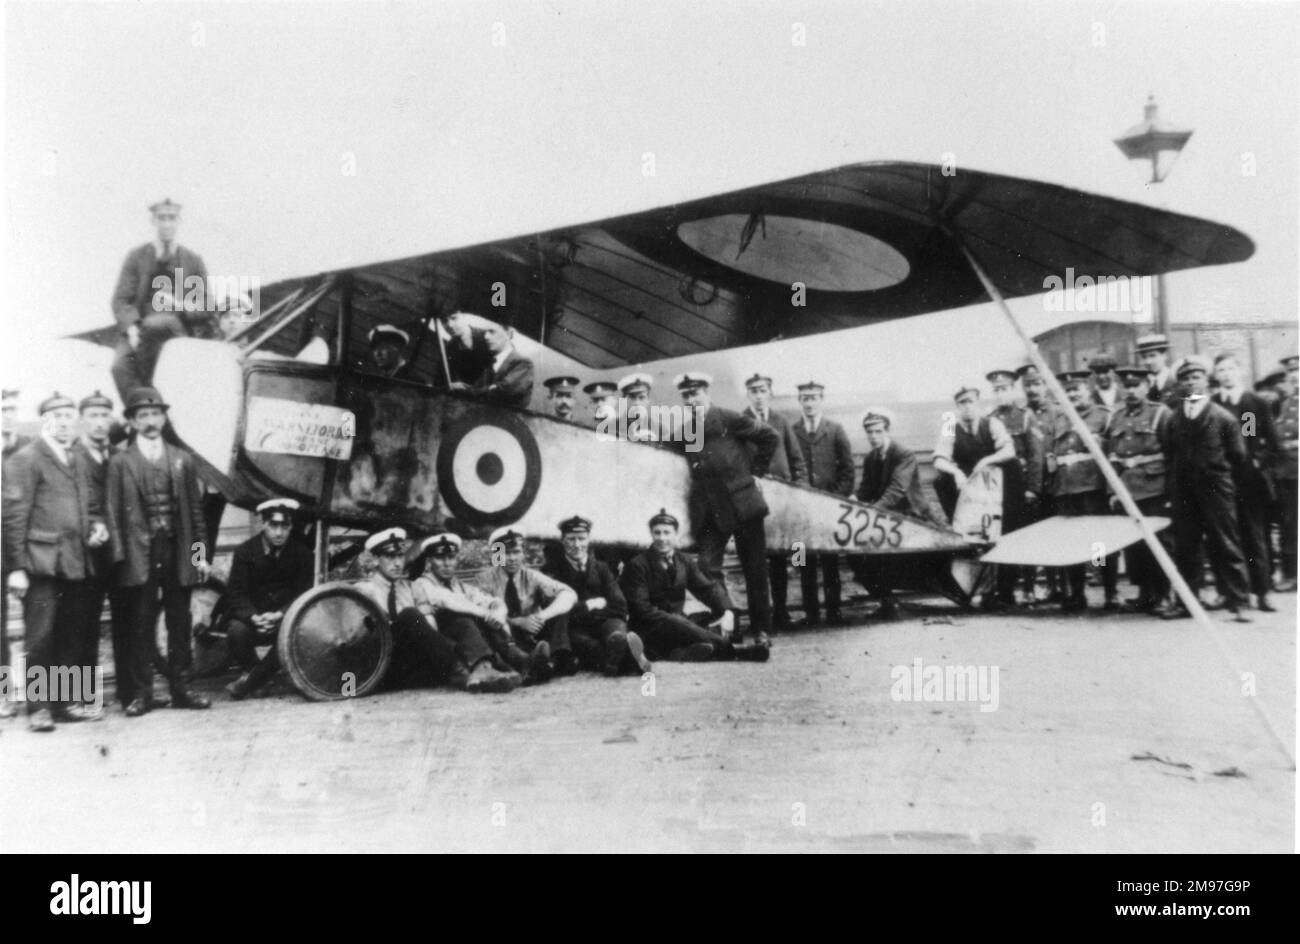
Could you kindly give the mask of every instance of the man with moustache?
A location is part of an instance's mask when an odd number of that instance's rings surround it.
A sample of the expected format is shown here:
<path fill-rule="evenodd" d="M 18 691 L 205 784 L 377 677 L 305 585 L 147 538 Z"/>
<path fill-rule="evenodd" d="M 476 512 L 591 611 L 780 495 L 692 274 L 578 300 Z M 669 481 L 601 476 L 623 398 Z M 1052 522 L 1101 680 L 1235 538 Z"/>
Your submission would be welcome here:
<path fill-rule="evenodd" d="M 1155 402 L 1161 402 L 1172 411 L 1181 403 L 1177 380 L 1171 367 L 1169 358 L 1170 346 L 1165 334 L 1153 333 L 1139 337 L 1136 342 L 1136 353 L 1140 365 L 1148 370 L 1151 376 L 1148 398 Z"/>
<path fill-rule="evenodd" d="M 781 441 L 773 455 L 767 474 L 772 477 L 797 483 L 807 483 L 808 477 L 803 452 L 788 419 L 770 407 L 773 381 L 770 377 L 756 373 L 744 382 L 749 404 L 743 412 L 776 431 Z M 787 605 L 788 591 L 788 556 L 785 552 L 768 556 L 769 578 L 773 602 L 773 627 L 778 630 L 789 629 L 790 621 Z"/>
<path fill-rule="evenodd" d="M 546 379 L 543 384 L 548 390 L 547 402 L 552 416 L 565 421 L 573 422 L 575 405 L 574 398 L 575 392 L 580 382 L 577 377 L 569 376 L 554 376 Z"/>

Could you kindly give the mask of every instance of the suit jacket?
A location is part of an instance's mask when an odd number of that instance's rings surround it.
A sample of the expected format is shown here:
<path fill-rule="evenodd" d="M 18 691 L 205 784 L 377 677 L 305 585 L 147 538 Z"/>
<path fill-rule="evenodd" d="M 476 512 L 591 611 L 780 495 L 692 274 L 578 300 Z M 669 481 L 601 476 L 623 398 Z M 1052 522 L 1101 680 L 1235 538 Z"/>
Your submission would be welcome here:
<path fill-rule="evenodd" d="M 314 580 L 314 554 L 292 538 L 284 545 L 275 561 L 268 554 L 265 541 L 259 533 L 238 546 L 234 551 L 226 593 L 227 613 L 231 618 L 247 622 L 256 614 L 286 610 L 295 599 L 312 587 Z"/>
<path fill-rule="evenodd" d="M 1235 481 L 1239 481 L 1247 461 L 1246 447 L 1237 420 L 1221 406 L 1211 400 L 1196 419 L 1189 419 L 1181 408 L 1174 412 L 1165 428 L 1164 449 L 1170 464 L 1168 480 L 1171 493 L 1174 497 L 1187 490 L 1208 491 L 1230 497 L 1236 496 Z"/>
<path fill-rule="evenodd" d="M 875 450 L 868 452 L 864 459 L 861 480 L 855 496 L 861 501 L 876 505 L 887 510 L 905 513 L 946 524 L 946 520 L 935 509 L 920 480 L 918 460 L 912 451 L 891 440 L 882 456 Z"/>
<path fill-rule="evenodd" d="M 158 264 L 154 243 L 147 243 L 130 251 L 125 260 L 111 299 L 111 306 L 115 319 L 123 330 L 154 311 L 152 301 L 157 290 L 152 283 Z M 181 271 L 182 284 L 173 286 L 172 291 L 179 303 L 184 297 L 184 281 L 193 275 L 204 279 L 206 292 L 206 269 L 201 256 L 180 244 L 175 250 L 173 263 L 166 273 L 174 282 L 177 268 Z"/>
<path fill-rule="evenodd" d="M 488 400 L 503 405 L 519 408 L 527 408 L 530 402 L 534 383 L 534 367 L 532 361 L 512 351 L 502 364 L 499 370 L 494 369 L 490 364 L 474 385 L 474 390 Z"/>
<path fill-rule="evenodd" d="M 1232 414 L 1242 432 L 1248 460 L 1242 471 L 1244 478 L 1238 483 L 1246 488 L 1259 490 L 1271 501 L 1273 491 L 1272 472 L 1279 449 L 1274 416 L 1269 404 L 1252 391 L 1243 391 L 1236 404 L 1227 401 L 1221 392 L 1214 397 L 1214 402 Z M 1243 435 L 1248 431 L 1243 421 L 1246 414 L 1253 414 L 1252 435 Z"/>
<path fill-rule="evenodd" d="M 494 358 L 487 347 L 485 332 L 479 328 L 470 328 L 471 341 L 469 347 L 465 346 L 456 335 L 446 342 L 445 349 L 448 368 L 453 382 L 463 382 L 473 385 L 487 372 L 492 370 Z M 442 384 L 441 371 L 439 373 L 441 386 Z"/>
<path fill-rule="evenodd" d="M 684 452 L 692 472 L 689 503 L 692 518 L 697 528 L 711 517 L 719 530 L 727 534 L 733 533 L 740 524 L 765 516 L 769 511 L 753 476 L 765 474 L 780 442 L 779 436 L 773 429 L 750 416 L 711 405 L 696 430 L 698 450 L 691 452 L 685 436 L 676 437 L 678 446 Z"/>
<path fill-rule="evenodd" d="M 766 425 L 770 426 L 780 437 L 780 444 L 773 454 L 767 474 L 787 481 L 807 483 L 808 479 L 807 468 L 800 445 L 794 434 L 791 422 L 784 416 L 769 409 Z M 743 413 L 757 420 L 757 415 L 752 406 L 746 408 Z"/>
<path fill-rule="evenodd" d="M 680 552 L 674 552 L 673 566 L 666 571 L 661 565 L 661 558 L 651 549 L 647 549 L 626 564 L 621 581 L 634 627 L 670 616 L 682 614 L 687 590 L 708 608 L 715 619 L 733 605 L 724 586 L 705 575 L 694 559 Z"/>
<path fill-rule="evenodd" d="M 12 455 L 34 440 L 31 437 L 14 433 L 10 439 L 6 439 L 3 446 L 3 459 L 7 460 Z"/>
<path fill-rule="evenodd" d="M 1157 387 L 1154 374 L 1148 392 L 1148 399 L 1154 402 L 1161 402 L 1171 410 L 1175 410 L 1181 403 L 1181 398 L 1178 391 L 1178 383 L 1171 367 L 1164 382 Z"/>
<path fill-rule="evenodd" d="M 8 568 L 25 570 L 29 575 L 79 580 L 94 576 L 94 563 L 86 543 L 93 523 L 102 522 L 102 510 L 88 476 L 88 471 L 76 453 L 69 449 L 69 462 L 65 464 L 44 439 L 37 439 L 14 454 L 5 464 L 4 473 L 2 521 L 5 563 Z"/>
<path fill-rule="evenodd" d="M 95 503 L 101 509 L 101 513 L 106 515 L 107 501 L 107 475 L 109 459 L 119 450 L 110 445 L 100 459 L 95 456 L 83 437 L 75 442 L 72 449 L 78 456 L 78 462 L 84 466 Z M 94 564 L 94 575 L 105 579 L 111 573 L 112 559 L 111 542 L 89 551 Z"/>
<path fill-rule="evenodd" d="M 848 495 L 852 492 L 855 472 L 851 448 L 847 434 L 841 425 L 824 417 L 820 421 L 816 433 L 810 437 L 806 429 L 803 418 L 799 417 L 791 422 L 808 470 L 808 482 L 814 487 L 841 495 Z"/>
<path fill-rule="evenodd" d="M 628 605 L 624 594 L 610 567 L 589 553 L 585 568 L 580 570 L 565 556 L 561 554 L 546 571 L 549 575 L 569 586 L 577 595 L 579 601 L 570 612 L 571 618 L 597 620 L 612 618 L 626 620 L 628 616 Z M 586 601 L 596 597 L 604 597 L 606 607 L 592 611 L 587 606 Z"/>
<path fill-rule="evenodd" d="M 148 526 L 146 498 L 148 463 L 136 444 L 111 458 L 108 467 L 108 499 L 106 515 L 110 532 L 115 583 L 123 587 L 141 586 L 147 582 L 150 572 L 152 536 Z M 208 541 L 202 504 L 203 491 L 195 470 L 193 458 L 187 451 L 164 443 L 165 459 L 170 468 L 174 503 L 177 548 L 175 575 L 182 586 L 195 586 L 198 582 L 198 572 L 192 560 L 203 557 L 193 545 Z"/>

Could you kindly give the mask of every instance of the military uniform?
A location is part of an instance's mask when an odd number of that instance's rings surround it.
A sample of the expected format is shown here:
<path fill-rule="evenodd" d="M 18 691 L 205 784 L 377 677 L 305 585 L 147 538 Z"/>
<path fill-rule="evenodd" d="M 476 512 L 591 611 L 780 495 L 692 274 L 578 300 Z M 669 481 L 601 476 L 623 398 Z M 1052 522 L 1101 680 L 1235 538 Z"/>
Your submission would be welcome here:
<path fill-rule="evenodd" d="M 1109 514 L 1104 478 L 1083 440 L 1074 429 L 1068 414 L 1063 408 L 1056 411 L 1050 440 L 1047 466 L 1053 475 L 1053 495 L 1056 512 L 1067 517 Z M 1065 568 L 1066 607 L 1072 609 L 1085 607 L 1086 564 Z M 1101 405 L 1089 402 L 1077 410 L 1089 430 L 1101 443 L 1110 415 Z M 1116 555 L 1109 555 L 1101 568 L 1107 605 L 1117 606 Z M 1063 383 L 1078 382 L 1078 371 L 1061 375 Z"/>
<path fill-rule="evenodd" d="M 1016 460 L 1002 464 L 1003 484 L 1002 534 L 1007 534 L 1033 523 L 1035 519 L 1033 510 L 1043 488 L 1044 437 L 1034 412 L 1026 407 L 1010 404 L 997 406 L 990 415 L 1001 422 L 1015 445 Z M 997 596 L 1005 603 L 1015 603 L 1015 586 L 1021 576 L 1021 568 L 1000 565 L 997 576 Z M 1014 374 L 1007 372 L 1008 376 L 1014 378 Z"/>
<path fill-rule="evenodd" d="M 722 634 L 699 624 L 684 614 L 685 597 L 688 591 L 709 609 L 708 620 L 716 620 L 733 607 L 724 585 L 711 578 L 689 555 L 676 551 L 666 557 L 649 548 L 628 562 L 620 580 L 628 604 L 631 627 L 644 639 L 651 658 L 669 659 L 700 643 L 711 645 L 714 659 L 734 659 L 734 646 Z"/>
<path fill-rule="evenodd" d="M 1282 582 L 1279 589 L 1294 590 L 1297 572 L 1297 529 L 1298 525 L 1297 506 L 1298 450 L 1300 446 L 1300 397 L 1294 392 L 1281 403 L 1276 422 L 1278 449 L 1275 465 L 1275 480 L 1281 512 L 1280 556 Z"/>
<path fill-rule="evenodd" d="M 1039 479 L 1041 484 L 1038 502 L 1027 510 L 1028 524 L 1052 518 L 1056 513 L 1054 494 L 1054 470 L 1049 472 L 1047 459 L 1052 447 L 1048 438 L 1056 427 L 1056 418 L 1061 409 L 1048 399 L 1036 406 L 1027 405 L 1026 409 L 1033 414 L 1042 438 L 1042 447 L 1039 464 Z M 1058 584 L 1058 570 L 1046 567 L 1045 572 L 1049 600 L 1060 599 L 1061 593 Z M 1024 592 L 1033 600 L 1036 590 L 1036 579 L 1038 568 L 1025 568 Z M 1031 364 L 1019 369 L 1018 374 L 1023 380 L 1032 368 Z"/>
<path fill-rule="evenodd" d="M 1165 430 L 1171 412 L 1162 404 L 1147 399 L 1135 410 L 1127 406 L 1111 415 L 1102 447 L 1144 517 L 1168 515 L 1168 501 L 1166 485 L 1166 460 L 1163 449 Z M 1128 575 L 1139 590 L 1139 596 L 1134 604 L 1141 608 L 1154 607 L 1168 593 L 1169 583 L 1146 542 L 1139 542 L 1125 551 Z"/>

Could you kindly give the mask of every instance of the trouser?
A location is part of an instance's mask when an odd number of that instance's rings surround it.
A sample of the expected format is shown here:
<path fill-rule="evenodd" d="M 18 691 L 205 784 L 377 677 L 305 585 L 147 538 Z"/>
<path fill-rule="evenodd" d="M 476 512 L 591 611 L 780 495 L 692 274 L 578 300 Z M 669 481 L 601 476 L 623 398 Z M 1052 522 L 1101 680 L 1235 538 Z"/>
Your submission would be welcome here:
<path fill-rule="evenodd" d="M 391 689 L 435 685 L 445 683 L 460 663 L 455 645 L 450 638 L 440 632 L 413 606 L 400 611 L 389 621 L 394 643 L 390 665 L 381 684 L 382 689 Z"/>
<path fill-rule="evenodd" d="M 1059 514 L 1066 517 L 1106 515 L 1111 513 L 1104 491 L 1097 490 L 1056 496 L 1056 509 Z M 1064 568 L 1066 598 L 1075 601 L 1085 600 L 1087 565 L 1077 565 Z M 1112 600 L 1117 594 L 1118 552 L 1106 556 L 1100 566 L 1106 600 Z"/>
<path fill-rule="evenodd" d="M 162 345 L 172 338 L 185 336 L 187 332 L 180 318 L 172 314 L 153 313 L 149 317 L 150 327 L 142 327 L 137 348 L 133 350 L 125 336 L 120 338 L 115 348 L 110 370 L 120 395 L 124 403 L 132 390 L 138 387 L 151 385 L 154 371 Z"/>
<path fill-rule="evenodd" d="M 1193 591 L 1199 590 L 1203 582 L 1202 547 L 1208 549 L 1219 593 L 1231 607 L 1248 603 L 1249 581 L 1239 539 L 1234 490 L 1230 482 L 1212 482 L 1202 481 L 1185 484 L 1176 491 L 1172 504 L 1175 557 L 1180 573 Z"/>
<path fill-rule="evenodd" d="M 771 632 L 772 615 L 764 521 L 763 517 L 757 517 L 739 524 L 734 532 L 737 553 L 746 584 L 750 628 L 754 632 Z M 719 529 L 712 515 L 708 515 L 697 529 L 698 563 L 708 577 L 725 587 L 722 565 L 725 548 L 729 535 Z"/>
<path fill-rule="evenodd" d="M 1002 464 L 1003 476 L 1003 512 L 1001 534 L 1006 535 L 1026 526 L 1033 521 L 1031 509 L 1025 499 L 1025 477 L 1019 459 Z M 1024 568 L 1014 565 L 996 565 L 995 596 L 1004 602 L 1015 603 L 1015 587 L 1023 578 Z"/>
<path fill-rule="evenodd" d="M 836 616 L 840 614 L 842 591 L 840 568 L 840 560 L 837 554 L 821 554 L 809 555 L 809 559 L 801 569 L 800 574 L 804 612 L 809 619 L 816 619 L 819 614 L 818 579 L 818 568 L 821 572 L 825 591 L 825 607 L 829 615 Z"/>
<path fill-rule="evenodd" d="M 83 581 L 81 589 L 82 599 L 78 609 L 81 620 L 81 624 L 77 632 L 77 660 L 92 676 L 99 663 L 99 656 L 102 612 L 105 598 L 109 597 L 111 617 L 114 624 L 123 619 L 123 610 L 115 588 L 110 588 L 110 582 L 107 576 L 96 576 Z"/>
<path fill-rule="evenodd" d="M 674 651 L 699 643 L 706 643 L 714 646 L 714 659 L 728 659 L 734 657 L 734 647 L 719 633 L 700 624 L 713 618 L 709 613 L 699 613 L 691 617 L 681 614 L 669 614 L 655 619 L 634 621 L 633 628 L 642 638 L 646 646 L 648 656 L 653 660 L 666 660 Z"/>
<path fill-rule="evenodd" d="M 118 695 L 123 704 L 152 695 L 156 628 L 159 612 L 163 613 L 167 634 L 166 677 L 173 694 L 186 693 L 192 672 L 192 630 L 190 610 L 190 588 L 181 584 L 177 576 L 176 543 L 172 536 L 159 532 L 152 538 L 150 575 L 143 585 L 124 588 L 123 600 L 129 611 L 129 631 L 123 634 L 126 651 L 124 659 L 119 659 Z M 118 641 L 115 636 L 115 654 Z"/>
<path fill-rule="evenodd" d="M 582 619 L 571 619 L 568 626 L 571 645 L 578 664 L 584 669 L 598 671 L 604 668 L 608 647 L 621 637 L 625 639 L 628 628 L 625 620 L 615 617 L 590 617 Z"/>
<path fill-rule="evenodd" d="M 869 557 L 850 557 L 848 563 L 849 568 L 854 577 L 868 592 L 873 599 L 882 602 L 892 598 L 893 594 L 892 589 L 885 577 L 881 559 Z"/>
<path fill-rule="evenodd" d="M 1030 507 L 1029 518 L 1031 522 L 1042 521 L 1055 516 L 1057 512 L 1055 498 L 1046 492 L 1046 485 L 1044 492 L 1040 494 L 1039 500 L 1035 505 Z M 1061 576 L 1056 568 L 1042 568 L 1049 597 L 1058 592 L 1058 586 Z M 1036 585 L 1039 568 L 1035 567 L 1025 567 L 1023 588 L 1027 594 L 1033 595 L 1036 589 Z"/>
<path fill-rule="evenodd" d="M 788 621 L 787 603 L 788 593 L 788 560 L 785 554 L 768 556 L 768 571 L 773 613 L 775 618 L 783 622 Z"/>
<path fill-rule="evenodd" d="M 12 667 L 7 627 L 8 620 L 7 618 L 10 599 L 8 592 L 8 582 L 9 572 L 5 570 L 0 573 L 0 667 Z"/>
<path fill-rule="evenodd" d="M 467 614 L 453 614 L 444 612 L 437 618 L 437 629 L 451 641 L 458 657 L 466 668 L 472 669 L 485 659 L 491 659 L 492 652 L 478 621 Z"/>
<path fill-rule="evenodd" d="M 63 708 L 68 702 L 66 684 L 69 680 L 68 670 L 79 670 L 80 645 L 79 634 L 83 622 L 79 612 L 84 600 L 83 581 L 28 574 L 29 586 L 23 598 L 24 630 L 24 645 L 27 677 L 14 684 L 27 684 L 27 709 L 29 714 L 42 710 Z M 34 679 L 32 670 L 40 670 Z"/>
<path fill-rule="evenodd" d="M 540 632 L 534 636 L 524 631 L 510 627 L 510 633 L 514 643 L 522 648 L 528 648 L 535 645 L 541 641 L 546 641 L 553 653 L 571 649 L 569 630 L 569 613 L 564 613 L 545 621 Z"/>
<path fill-rule="evenodd" d="M 944 514 L 948 522 L 951 522 L 960 493 L 955 478 L 948 472 L 939 472 L 936 476 L 934 482 L 934 488 Z"/>
<path fill-rule="evenodd" d="M 1239 488 L 1236 506 L 1242 551 L 1246 564 L 1250 589 L 1254 594 L 1262 596 L 1267 594 L 1271 588 L 1272 559 L 1269 545 L 1268 496 L 1263 483 L 1254 483 L 1250 488 Z"/>
<path fill-rule="evenodd" d="M 1164 599 L 1170 588 L 1169 580 L 1144 539 L 1124 550 L 1126 566 L 1130 580 L 1138 588 L 1140 596 L 1144 601 Z M 1163 496 L 1151 496 L 1134 500 L 1142 514 L 1147 517 L 1167 515 L 1168 511 L 1167 502 Z M 1168 552 L 1169 546 L 1165 531 L 1156 536 Z M 1125 515 L 1122 510 L 1115 513 Z"/>
<path fill-rule="evenodd" d="M 1297 574 L 1297 529 L 1300 518 L 1298 514 L 1298 481 L 1294 479 L 1278 479 L 1277 486 L 1281 518 L 1280 549 L 1281 570 L 1283 579 L 1294 579 Z"/>
<path fill-rule="evenodd" d="M 212 563 L 217 547 L 221 523 L 227 503 L 225 497 L 219 492 L 205 492 L 202 501 L 202 509 L 209 543 L 205 550 L 205 557 L 208 562 Z"/>

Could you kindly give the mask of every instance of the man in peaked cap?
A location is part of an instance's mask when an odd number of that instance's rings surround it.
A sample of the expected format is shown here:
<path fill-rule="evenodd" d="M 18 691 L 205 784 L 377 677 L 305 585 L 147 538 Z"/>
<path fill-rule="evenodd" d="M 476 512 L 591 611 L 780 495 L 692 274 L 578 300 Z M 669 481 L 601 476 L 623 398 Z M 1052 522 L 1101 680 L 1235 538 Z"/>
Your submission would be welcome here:
<path fill-rule="evenodd" d="M 524 674 L 525 684 L 541 684 L 555 675 L 573 675 L 578 668 L 569 637 L 569 614 L 578 601 L 577 595 L 569 586 L 525 564 L 524 535 L 511 527 L 502 527 L 493 532 L 489 540 L 494 565 L 479 576 L 479 587 L 505 604 L 508 633 L 494 633 L 490 640 L 501 657 L 514 669 Z"/>
<path fill-rule="evenodd" d="M 627 404 L 627 437 L 629 441 L 649 442 L 657 439 L 656 431 L 650 427 L 650 413 L 649 396 L 653 386 L 653 377 L 644 373 L 631 373 L 619 379 L 618 388 L 620 395 Z"/>
<path fill-rule="evenodd" d="M 370 366 L 375 372 L 384 377 L 392 379 L 412 379 L 413 364 L 409 363 L 411 337 L 409 332 L 390 324 L 378 324 L 368 334 L 368 342 L 370 346 Z"/>
<path fill-rule="evenodd" d="M 187 285 L 198 279 L 206 296 L 207 272 L 203 260 L 197 253 L 179 244 L 176 237 L 181 207 L 167 197 L 148 207 L 156 234 L 153 240 L 132 250 L 125 259 L 111 301 L 112 312 L 121 332 L 111 368 L 114 380 L 123 401 L 133 389 L 150 384 L 160 348 L 167 339 L 190 334 L 184 304 Z M 206 300 L 202 304 L 206 318 Z"/>
<path fill-rule="evenodd" d="M 1289 393 L 1279 402 L 1275 427 L 1278 439 L 1278 454 L 1275 465 L 1274 476 L 1277 488 L 1280 520 L 1280 580 L 1277 586 L 1278 592 L 1294 592 L 1297 585 L 1297 532 L 1299 527 L 1297 511 L 1297 479 L 1300 474 L 1300 362 L 1300 356 L 1292 355 L 1282 359 L 1281 363 L 1286 371 Z"/>
<path fill-rule="evenodd" d="M 563 553 L 547 569 L 548 575 L 566 584 L 577 594 L 578 601 L 570 612 L 568 628 L 573 649 L 580 666 L 612 676 L 629 673 L 642 674 L 652 671 L 640 636 L 627 628 L 628 608 L 626 599 L 611 568 L 590 552 L 591 521 L 578 514 L 559 523 Z"/>
<path fill-rule="evenodd" d="M 1208 396 L 1209 361 L 1195 355 L 1185 358 L 1175 370 L 1184 400 L 1168 421 L 1163 447 L 1169 462 L 1175 558 L 1180 573 L 1194 593 L 1201 587 L 1203 567 L 1202 549 L 1208 549 L 1215 581 L 1224 606 L 1238 622 L 1250 621 L 1243 610 L 1249 606 L 1249 579 L 1241 546 L 1236 510 L 1237 482 L 1242 479 L 1248 458 L 1239 425 L 1232 415 Z M 1169 619 L 1184 618 L 1190 615 L 1181 602 L 1175 600 L 1161 615 Z"/>
<path fill-rule="evenodd" d="M 40 687 L 27 686 L 28 725 L 33 731 L 52 732 L 56 720 L 71 721 L 99 720 L 100 710 L 82 706 L 85 691 L 67 691 L 60 681 L 69 681 L 65 668 L 79 665 L 84 648 L 80 636 L 86 622 L 77 608 L 85 602 L 84 581 L 94 573 L 93 550 L 109 538 L 85 465 L 72 449 L 76 434 L 77 412 L 73 399 L 56 393 L 41 403 L 42 435 L 9 458 L 4 467 L 2 529 L 5 555 L 9 568 L 6 590 L 23 603 L 27 681 L 38 671 Z"/>
<path fill-rule="evenodd" d="M 989 415 L 998 419 L 1007 430 L 1015 447 L 1015 460 L 1003 463 L 1003 503 L 1002 534 L 1007 534 L 1026 526 L 1036 520 L 1035 509 L 1043 489 L 1044 436 L 1035 413 L 1027 407 L 1019 405 L 1015 399 L 1016 372 L 1006 369 L 996 369 L 986 374 L 996 405 Z M 1017 605 L 1015 587 L 1025 576 L 1019 567 L 1002 565 L 997 568 L 996 598 L 1005 605 Z"/>
<path fill-rule="evenodd" d="M 1109 413 L 1119 408 L 1122 402 L 1117 376 L 1115 372 L 1117 365 L 1115 358 L 1107 354 L 1097 354 L 1087 362 L 1092 375 L 1093 385 L 1092 396 L 1093 402 L 1104 407 Z"/>
<path fill-rule="evenodd" d="M 364 543 L 365 550 L 371 554 L 377 565 L 375 571 L 356 586 L 370 597 L 386 615 L 393 638 L 392 659 L 380 686 L 387 690 L 445 684 L 466 687 L 468 673 L 453 641 L 439 631 L 421 609 L 421 599 L 406 572 L 407 533 L 402 527 L 392 527 L 371 534 Z"/>
<path fill-rule="evenodd" d="M 709 394 L 711 378 L 704 373 L 688 372 L 677 377 L 674 382 L 689 412 L 696 434 L 692 443 L 684 434 L 676 445 L 684 452 L 691 470 L 689 505 L 702 570 L 714 581 L 723 581 L 722 563 L 726 543 L 733 534 L 746 584 L 751 632 L 759 645 L 767 645 L 772 624 L 764 519 L 769 511 L 755 477 L 766 473 L 781 439 L 773 429 L 749 416 L 713 406 Z"/>
<path fill-rule="evenodd" d="M 745 381 L 745 391 L 749 404 L 743 412 L 773 429 L 780 438 L 780 443 L 773 455 L 767 475 L 786 481 L 808 483 L 808 473 L 802 449 L 794 433 L 794 423 L 770 407 L 774 383 L 771 378 L 758 372 Z M 790 621 L 787 605 L 788 589 L 788 556 L 784 553 L 768 555 L 769 574 L 773 603 L 773 626 L 779 630 L 789 629 Z"/>
<path fill-rule="evenodd" d="M 797 385 L 797 395 L 802 415 L 794 422 L 794 434 L 807 470 L 808 482 L 812 487 L 844 496 L 852 493 L 855 473 L 852 452 L 847 434 L 842 425 L 824 416 L 824 386 L 814 380 Z M 820 570 L 825 592 L 826 617 L 828 625 L 842 625 L 841 598 L 840 555 L 833 553 L 811 554 L 800 572 L 802 600 L 806 618 L 799 624 L 805 628 L 817 626 L 820 621 L 818 574 Z"/>
<path fill-rule="evenodd" d="M 618 388 L 615 383 L 608 381 L 596 381 L 583 386 L 583 391 L 590 399 L 590 404 L 592 411 L 593 425 L 599 426 L 612 422 L 616 417 L 616 402 L 618 394 Z"/>
<path fill-rule="evenodd" d="M 934 453 L 934 467 L 939 474 L 935 481 L 935 488 L 946 516 L 951 520 L 960 494 L 970 476 L 987 467 L 1015 459 L 1015 446 L 1003 423 L 997 417 L 981 415 L 979 390 L 964 385 L 954 395 L 955 413 L 946 416 Z"/>
<path fill-rule="evenodd" d="M 1170 344 L 1165 334 L 1153 333 L 1139 337 L 1136 342 L 1136 354 L 1140 365 L 1146 368 L 1152 374 L 1147 396 L 1154 401 L 1161 402 L 1172 410 L 1182 402 L 1178 390 L 1178 383 L 1169 361 Z"/>
<path fill-rule="evenodd" d="M 574 397 L 580 382 L 578 378 L 566 375 L 547 378 L 542 384 L 548 389 L 548 401 L 552 415 L 559 419 L 572 422 L 575 404 Z"/>
<path fill-rule="evenodd" d="M 118 664 L 118 694 L 129 717 L 137 717 L 166 703 L 153 694 L 153 658 L 159 610 L 164 612 L 168 639 L 166 672 L 174 708 L 209 708 L 209 700 L 188 690 L 193 666 L 190 590 L 208 577 L 210 570 L 206 555 L 208 539 L 203 513 L 202 490 L 191 453 L 164 441 L 162 431 L 167 422 L 167 405 L 154 388 L 142 387 L 129 392 L 123 412 L 135 432 L 134 444 L 109 459 L 107 516 L 116 582 L 132 615 L 125 637 L 113 640 Z"/>
<path fill-rule="evenodd" d="M 294 519 L 301 506 L 297 501 L 287 498 L 273 498 L 260 503 L 256 509 L 261 525 L 260 532 L 238 546 L 233 553 L 226 593 L 226 632 L 230 653 L 246 671 L 226 688 L 235 700 L 246 698 L 270 680 L 279 666 L 276 644 L 280 625 L 289 606 L 312 586 L 314 581 L 314 558 L 312 552 L 293 537 Z M 259 660 L 256 650 L 257 646 L 271 646 L 269 652 Z"/>
<path fill-rule="evenodd" d="M 451 641 L 465 671 L 464 688 L 471 693 L 502 693 L 512 691 L 522 684 L 522 677 L 514 671 L 501 671 L 494 665 L 493 652 L 487 638 L 493 632 L 501 633 L 508 630 L 505 604 L 474 585 L 465 582 L 457 575 L 462 542 L 459 536 L 450 532 L 441 532 L 425 538 L 408 569 L 416 602 L 421 612 L 434 621 L 439 632 Z"/>
<path fill-rule="evenodd" d="M 1214 375 L 1220 384 L 1213 399 L 1235 418 L 1242 433 L 1248 460 L 1238 469 L 1237 490 L 1237 514 L 1242 553 L 1245 557 L 1251 590 L 1261 611 L 1273 612 L 1274 608 L 1268 598 L 1272 583 L 1272 551 L 1270 545 L 1270 510 L 1275 498 L 1274 469 L 1278 448 L 1273 411 L 1264 399 L 1244 386 L 1240 364 L 1236 356 L 1227 352 L 1218 354 L 1214 361 Z"/>
<path fill-rule="evenodd" d="M 678 550 L 679 520 L 662 508 L 649 522 L 651 546 L 627 563 L 620 582 L 628 602 L 631 625 L 644 641 L 653 658 L 674 661 L 702 661 L 725 660 L 767 661 L 771 650 L 766 644 L 740 645 L 733 642 L 734 615 L 732 602 L 723 583 L 710 577 L 692 558 Z M 708 609 L 708 613 L 687 617 L 683 611 L 687 591 Z"/>

